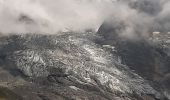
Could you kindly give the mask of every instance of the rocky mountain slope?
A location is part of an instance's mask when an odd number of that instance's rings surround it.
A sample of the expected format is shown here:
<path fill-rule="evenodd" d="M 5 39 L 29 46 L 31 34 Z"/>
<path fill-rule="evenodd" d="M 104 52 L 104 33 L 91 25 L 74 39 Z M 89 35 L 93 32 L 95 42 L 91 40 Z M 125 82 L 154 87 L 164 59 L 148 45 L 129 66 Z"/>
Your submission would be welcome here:
<path fill-rule="evenodd" d="M 133 70 L 145 79 L 150 81 L 152 85 L 153 84 L 154 84 L 156 88 L 160 88 L 163 93 L 169 98 L 169 89 L 170 91 L 169 83 L 170 63 L 170 54 L 169 56 L 170 51 L 169 44 L 170 34 L 167 32 L 154 32 L 147 36 L 148 37 L 140 36 L 140 34 L 135 34 L 137 35 L 135 39 L 131 39 L 123 37 L 119 35 L 123 29 L 122 24 L 112 25 L 106 22 L 100 28 L 98 32 L 98 34 L 102 36 L 104 38 L 96 41 L 100 44 L 103 45 L 108 45 L 112 46 L 116 49 L 117 53 L 117 54 L 121 59 L 122 64 L 126 65 L 132 70 Z"/>
<path fill-rule="evenodd" d="M 0 100 L 170 100 L 170 51 L 169 14 L 170 10 L 169 9 L 170 2 L 167 0 L 64 0 L 52 0 L 48 1 L 44 0 L 24 0 L 26 1 L 18 0 L 14 1 L 10 0 L 0 0 L 0 14 L 1 12 L 0 21 L 1 21 L 0 28 Z M 26 34 L 18 34 L 21 32 Z M 154 32 L 155 30 L 161 32 Z M 41 34 L 43 33 L 50 33 L 48 34 Z"/>
<path fill-rule="evenodd" d="M 108 45 L 101 44 L 96 42 L 96 40 L 102 40 L 101 37 L 92 32 L 82 33 L 62 33 L 59 35 L 39 35 L 35 34 L 15 35 L 1 37 L 0 46 L 0 63 L 1 61 L 0 85 L 9 89 L 20 99 L 27 100 L 162 100 L 166 99 L 165 94 L 160 86 L 155 88 L 157 84 L 152 84 L 149 79 L 153 79 L 154 75 L 147 77 L 150 74 L 156 74 L 149 72 L 154 72 L 153 68 L 148 68 L 146 71 L 145 66 L 139 69 L 139 72 L 136 68 L 141 66 L 136 66 L 144 63 L 147 65 L 148 63 L 144 60 L 139 63 L 137 58 L 135 58 L 139 56 L 132 55 L 130 51 L 122 52 L 126 46 L 122 44 L 119 48 L 117 47 L 115 48 Z M 126 57 L 132 58 L 130 59 L 125 59 Z M 145 58 L 139 58 L 140 60 Z"/>

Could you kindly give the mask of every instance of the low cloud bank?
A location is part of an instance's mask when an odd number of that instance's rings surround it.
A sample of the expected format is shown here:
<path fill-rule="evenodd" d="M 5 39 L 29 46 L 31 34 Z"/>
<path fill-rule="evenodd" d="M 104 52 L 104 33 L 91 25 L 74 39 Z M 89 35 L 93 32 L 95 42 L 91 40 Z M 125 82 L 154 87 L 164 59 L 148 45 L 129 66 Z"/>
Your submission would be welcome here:
<path fill-rule="evenodd" d="M 119 2 L 114 3 L 113 5 L 112 16 L 111 14 L 110 18 L 106 19 L 105 24 L 108 24 L 116 30 L 115 32 L 121 36 L 132 39 L 136 39 L 141 36 L 142 37 L 147 37 L 151 35 L 151 33 L 156 31 L 163 32 L 169 32 L 170 30 L 170 1 L 168 0 L 119 0 Z M 118 30 L 117 28 L 118 26 Z"/>
<path fill-rule="evenodd" d="M 85 31 L 90 29 L 96 32 L 103 22 L 107 22 L 111 25 L 115 26 L 121 23 L 123 27 L 118 31 L 120 35 L 126 37 L 135 38 L 139 34 L 142 36 L 148 36 L 150 32 L 157 31 L 164 31 L 162 32 L 170 31 L 170 1 L 168 0 L 110 0 L 47 0 L 0 0 L 0 34 L 23 33 L 45 33 L 54 34 L 60 31 Z"/>
<path fill-rule="evenodd" d="M 112 11 L 112 1 L 106 0 L 47 0 L 0 0 L 0 32 L 4 34 L 15 33 L 30 33 L 28 32 L 35 33 L 55 33 L 59 31 L 69 31 L 67 30 L 76 31 L 84 31 L 88 29 L 97 30 L 104 20 L 109 16 Z"/>

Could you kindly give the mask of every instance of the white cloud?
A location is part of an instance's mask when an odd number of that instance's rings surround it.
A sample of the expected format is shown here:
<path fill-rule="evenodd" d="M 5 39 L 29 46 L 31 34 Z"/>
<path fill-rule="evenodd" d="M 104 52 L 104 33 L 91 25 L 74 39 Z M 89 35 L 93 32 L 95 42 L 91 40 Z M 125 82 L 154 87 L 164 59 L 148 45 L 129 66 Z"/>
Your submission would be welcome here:
<path fill-rule="evenodd" d="M 57 31 L 61 31 L 67 29 L 75 31 L 82 31 L 90 28 L 96 30 L 94 29 L 100 28 L 99 27 L 102 23 L 109 15 L 112 11 L 112 9 L 111 11 L 112 5 L 111 1 L 105 0 L 107 1 L 87 0 L 37 0 L 1 0 L 0 3 L 0 32 L 5 34 L 6 33 L 26 33 L 30 32 L 43 33 L 56 33 Z M 19 20 L 21 16 L 27 16 L 27 18 L 31 19 L 33 23 L 25 23 L 24 20 L 20 21 Z"/>

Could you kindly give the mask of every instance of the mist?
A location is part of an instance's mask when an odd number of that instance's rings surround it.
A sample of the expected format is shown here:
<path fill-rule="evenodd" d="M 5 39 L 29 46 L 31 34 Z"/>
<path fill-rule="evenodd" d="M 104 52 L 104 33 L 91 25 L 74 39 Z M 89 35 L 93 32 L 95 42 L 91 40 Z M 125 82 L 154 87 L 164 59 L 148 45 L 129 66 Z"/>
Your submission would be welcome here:
<path fill-rule="evenodd" d="M 116 0 L 118 1 L 110 0 L 47 0 L 6 0 L 0 0 L 0 33 L 5 35 L 6 34 L 19 33 L 17 34 L 30 33 L 36 33 L 55 34 L 60 31 L 62 32 L 69 31 L 74 31 L 83 32 L 90 29 L 91 30 L 97 31 L 101 25 L 105 22 L 107 22 L 111 25 L 116 25 L 120 23 L 123 23 L 121 30 L 117 32 L 121 36 L 131 38 L 135 38 L 139 36 L 147 36 L 151 33 L 155 31 L 161 31 L 163 32 L 170 31 L 170 4 L 169 0 Z"/>
<path fill-rule="evenodd" d="M 165 32 L 169 32 L 170 30 L 170 1 L 168 0 L 120 0 L 119 2 L 115 2 L 113 6 L 114 6 L 113 8 L 117 10 L 112 10 L 112 14 L 109 19 L 106 19 L 104 23 L 107 24 L 111 25 L 109 26 L 116 30 L 116 35 L 117 34 L 120 36 L 124 38 L 133 39 L 138 39 L 139 37 L 143 37 L 145 38 L 150 36 L 153 32 L 157 32 L 157 31 L 162 33 Z M 119 28 L 117 31 L 116 28 L 119 27 Z M 112 32 L 111 34 L 115 34 L 115 33 Z"/>
<path fill-rule="evenodd" d="M 49 33 L 54 34 L 59 31 L 84 31 L 88 29 L 97 30 L 105 19 L 110 15 L 111 11 L 112 5 L 111 1 L 103 0 L 104 1 L 96 0 L 46 0 L 0 0 L 0 30 L 1 34 L 18 33 Z"/>

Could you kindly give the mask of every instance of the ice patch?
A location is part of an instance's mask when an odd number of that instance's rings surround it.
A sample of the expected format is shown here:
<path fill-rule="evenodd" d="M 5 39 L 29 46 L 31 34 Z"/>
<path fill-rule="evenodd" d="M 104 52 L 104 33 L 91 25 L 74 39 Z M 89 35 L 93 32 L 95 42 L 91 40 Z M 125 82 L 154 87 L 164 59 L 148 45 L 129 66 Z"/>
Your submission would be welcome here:
<path fill-rule="evenodd" d="M 83 48 L 92 56 L 90 56 L 93 60 L 97 62 L 104 63 L 104 64 L 107 63 L 107 59 L 106 59 L 100 55 L 96 52 L 95 48 L 91 47 L 88 45 L 84 45 Z"/>

